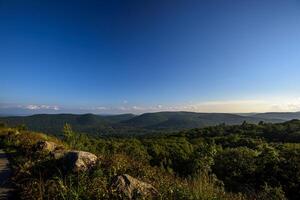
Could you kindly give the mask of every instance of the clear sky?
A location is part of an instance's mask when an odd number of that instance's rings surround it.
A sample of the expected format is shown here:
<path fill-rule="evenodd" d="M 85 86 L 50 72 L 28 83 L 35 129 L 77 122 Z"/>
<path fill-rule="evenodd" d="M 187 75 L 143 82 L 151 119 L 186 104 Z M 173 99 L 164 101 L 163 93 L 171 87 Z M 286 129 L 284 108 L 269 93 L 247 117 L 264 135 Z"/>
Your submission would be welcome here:
<path fill-rule="evenodd" d="M 1 70 L 0 89 L 0 113 L 11 112 L 62 112 L 125 113 L 129 112 L 138 113 L 163 110 L 183 110 L 205 112 L 255 112 L 278 111 L 296 111 L 300 109 L 300 1 L 294 0 L 271 1 L 263 0 L 209 0 L 205 1 L 195 0 L 118 0 L 84 0 L 80 1 L 46 0 L 41 1 L 23 0 L 0 0 L 0 66 Z"/>

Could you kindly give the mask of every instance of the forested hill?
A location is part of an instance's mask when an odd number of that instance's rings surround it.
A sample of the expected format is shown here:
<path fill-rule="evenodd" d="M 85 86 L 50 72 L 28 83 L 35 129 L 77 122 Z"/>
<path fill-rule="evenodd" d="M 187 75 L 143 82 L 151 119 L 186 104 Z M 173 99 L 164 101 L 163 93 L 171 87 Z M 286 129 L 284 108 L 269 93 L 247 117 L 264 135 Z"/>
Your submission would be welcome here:
<path fill-rule="evenodd" d="M 217 113 L 206 113 L 184 112 L 159 112 L 155 113 L 147 113 L 140 115 L 127 114 L 117 115 L 105 115 L 85 114 L 81 115 L 71 114 L 43 114 L 28 116 L 6 117 L 0 117 L 0 122 L 4 122 L 10 126 L 26 125 L 31 130 L 44 132 L 46 133 L 60 135 L 62 128 L 65 123 L 71 124 L 75 131 L 88 133 L 97 135 L 120 134 L 143 134 L 161 131 L 175 131 L 193 128 L 198 128 L 220 124 L 224 123 L 230 125 L 240 124 L 245 121 L 251 123 L 257 123 L 261 121 L 268 122 L 277 123 L 286 121 L 286 113 L 284 118 L 276 117 L 272 118 L 270 114 L 258 114 L 251 116 L 244 116 L 235 114 Z M 291 116 L 294 116 L 299 119 L 300 117 L 291 113 Z"/>
<path fill-rule="evenodd" d="M 216 125 L 224 123 L 229 125 L 240 124 L 245 121 L 251 123 L 257 123 L 261 121 L 270 122 L 284 122 L 280 119 L 269 119 L 271 118 L 266 119 L 258 117 L 247 116 L 243 116 L 235 114 L 219 113 L 206 113 L 184 112 L 158 112 L 156 113 L 146 113 L 123 122 L 122 123 L 129 126 L 146 128 L 147 129 L 163 129 L 178 130 L 201 127 Z"/>
<path fill-rule="evenodd" d="M 268 113 L 261 113 L 253 115 L 251 116 L 254 117 L 255 117 L 267 119 L 278 119 L 287 121 L 290 120 L 296 119 L 300 119 L 300 112 L 270 112 Z"/>
<path fill-rule="evenodd" d="M 5 123 L 11 126 L 15 126 L 24 125 L 31 130 L 44 132 L 50 134 L 59 135 L 62 130 L 62 128 L 66 123 L 71 124 L 75 131 L 82 132 L 98 134 L 112 134 L 116 133 L 114 126 L 120 122 L 133 118 L 136 115 L 130 114 L 114 115 L 100 116 L 102 115 L 86 114 L 81 115 L 71 114 L 40 114 L 36 115 L 28 116 L 4 117 L 0 117 L 0 121 Z"/>

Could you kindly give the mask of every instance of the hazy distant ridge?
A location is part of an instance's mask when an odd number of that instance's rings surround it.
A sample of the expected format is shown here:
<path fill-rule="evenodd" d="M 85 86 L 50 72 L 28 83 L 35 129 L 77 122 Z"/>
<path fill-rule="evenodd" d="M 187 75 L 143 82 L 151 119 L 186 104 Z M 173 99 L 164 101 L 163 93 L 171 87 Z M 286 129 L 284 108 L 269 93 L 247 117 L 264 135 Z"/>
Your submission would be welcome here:
<path fill-rule="evenodd" d="M 269 112 L 267 113 L 260 113 L 252 115 L 252 117 L 256 117 L 266 119 L 278 119 L 286 121 L 294 119 L 300 119 L 300 112 Z"/>
<path fill-rule="evenodd" d="M 11 126 L 15 126 L 21 124 L 25 124 L 29 129 L 37 131 L 42 131 L 47 133 L 56 134 L 60 133 L 64 124 L 67 123 L 71 124 L 74 130 L 98 135 L 131 133 L 140 134 L 161 130 L 172 131 L 216 125 L 223 123 L 231 125 L 236 124 L 240 124 L 246 121 L 250 123 L 257 123 L 261 121 L 275 123 L 283 122 L 293 119 L 300 119 L 300 112 L 290 113 L 263 113 L 247 115 L 239 114 L 217 113 L 206 113 L 184 112 L 157 112 L 155 113 L 147 113 L 139 115 L 128 114 L 116 115 L 106 115 L 84 114 L 80 115 L 74 114 L 41 114 L 29 116 L 7 117 L 0 117 L 0 121 L 4 122 Z"/>

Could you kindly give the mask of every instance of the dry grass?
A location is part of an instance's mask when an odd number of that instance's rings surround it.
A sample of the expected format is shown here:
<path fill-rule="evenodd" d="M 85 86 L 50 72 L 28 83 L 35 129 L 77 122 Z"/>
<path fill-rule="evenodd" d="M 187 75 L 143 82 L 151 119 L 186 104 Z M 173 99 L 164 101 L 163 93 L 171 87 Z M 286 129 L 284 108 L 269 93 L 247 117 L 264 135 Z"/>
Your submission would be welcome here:
<path fill-rule="evenodd" d="M 180 199 L 203 200 L 224 199 L 243 200 L 241 195 L 232 194 L 224 192 L 222 184 L 214 177 L 206 174 L 188 179 L 177 177 L 157 167 L 152 167 L 146 162 L 138 161 L 131 157 L 122 153 L 109 155 L 98 155 L 100 159 L 99 165 L 92 171 L 88 173 L 74 174 L 67 173 L 60 171 L 59 166 L 55 166 L 55 162 L 51 161 L 49 157 L 38 157 L 34 156 L 33 147 L 38 141 L 43 140 L 51 141 L 66 146 L 63 142 L 56 138 L 44 134 L 27 131 L 17 131 L 14 129 L 4 128 L 0 130 L 0 137 L 5 137 L 6 145 L 20 152 L 13 159 L 15 171 L 15 180 L 21 195 L 21 199 L 81 199 L 118 199 L 118 195 L 111 193 L 109 189 L 111 180 L 115 175 L 127 173 L 141 180 L 149 183 L 158 189 L 160 195 L 158 199 Z"/>

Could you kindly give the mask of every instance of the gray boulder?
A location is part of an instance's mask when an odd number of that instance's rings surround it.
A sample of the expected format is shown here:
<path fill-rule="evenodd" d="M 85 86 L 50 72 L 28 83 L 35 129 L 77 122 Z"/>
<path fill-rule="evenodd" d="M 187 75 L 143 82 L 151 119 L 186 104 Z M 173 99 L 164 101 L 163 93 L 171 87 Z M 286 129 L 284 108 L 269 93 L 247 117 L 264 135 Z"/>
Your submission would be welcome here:
<path fill-rule="evenodd" d="M 126 197 L 130 199 L 135 199 L 138 197 L 146 198 L 147 199 L 153 197 L 157 197 L 159 193 L 158 192 L 151 184 L 143 182 L 127 174 L 123 174 L 115 177 L 112 182 L 111 189 L 112 191 L 116 191 L 121 197 Z"/>
<path fill-rule="evenodd" d="M 86 171 L 94 167 L 97 163 L 97 156 L 89 152 L 82 151 L 78 151 L 72 150 L 74 151 L 69 151 L 63 154 L 65 160 L 68 167 L 74 172 Z"/>
<path fill-rule="evenodd" d="M 97 156 L 89 152 L 72 150 L 66 150 L 64 147 L 57 144 L 53 142 L 45 141 L 40 141 L 35 145 L 35 149 L 38 151 L 48 153 L 52 156 L 53 159 L 62 159 L 65 166 L 70 169 L 74 172 L 85 171 L 95 166 L 98 160 Z"/>

